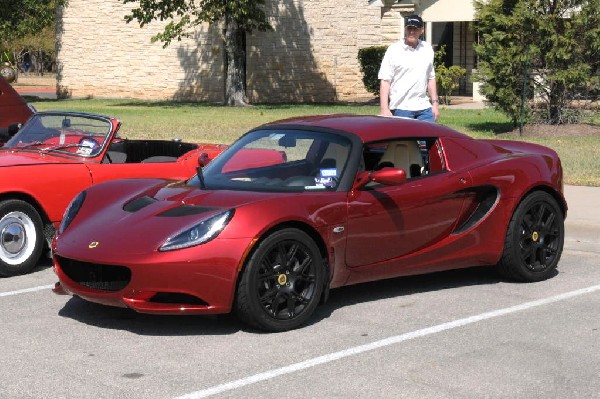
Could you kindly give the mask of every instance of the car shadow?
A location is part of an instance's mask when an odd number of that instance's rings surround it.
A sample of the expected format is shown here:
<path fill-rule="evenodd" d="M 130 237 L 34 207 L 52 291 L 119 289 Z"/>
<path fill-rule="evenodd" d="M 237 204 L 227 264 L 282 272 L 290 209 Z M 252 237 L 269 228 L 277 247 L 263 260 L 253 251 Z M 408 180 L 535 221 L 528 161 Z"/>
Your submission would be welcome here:
<path fill-rule="evenodd" d="M 52 260 L 49 255 L 42 255 L 42 256 L 36 265 L 31 271 L 31 273 L 34 273 L 42 271 L 51 268 L 53 265 Z"/>
<path fill-rule="evenodd" d="M 121 308 L 92 303 L 76 297 L 70 297 L 62 309 L 58 312 L 59 316 L 69 318 L 88 325 L 106 329 L 129 331 L 134 334 L 152 336 L 178 336 L 201 335 L 225 335 L 234 334 L 244 327 L 232 315 L 210 315 L 206 316 L 188 315 L 155 315 L 138 313 L 128 308 Z"/>
<path fill-rule="evenodd" d="M 216 315 L 210 316 L 182 315 L 178 316 L 141 314 L 129 309 L 102 305 L 86 301 L 77 297 L 70 297 L 59 312 L 59 316 L 69 318 L 85 324 L 101 328 L 128 331 L 135 334 L 153 336 L 225 335 L 229 335 L 241 331 L 257 334 L 262 332 L 247 326 L 241 322 L 233 315 Z M 331 290 L 328 302 L 318 307 L 306 325 L 312 325 L 327 319 L 338 309 L 361 303 L 383 300 L 388 298 L 414 295 L 419 293 L 453 289 L 467 286 L 496 284 L 505 281 L 490 267 L 474 267 L 464 269 L 413 276 L 395 278 L 343 287 Z"/>
<path fill-rule="evenodd" d="M 459 288 L 477 285 L 489 285 L 507 281 L 500 277 L 493 267 L 471 267 L 462 269 L 419 275 L 394 278 L 342 287 L 331 290 L 329 299 L 326 304 L 318 307 L 311 319 L 311 324 L 316 323 L 326 319 L 338 309 L 357 304 L 397 297 L 409 296 L 421 293 Z"/>
<path fill-rule="evenodd" d="M 45 271 L 47 269 L 51 268 L 52 266 L 52 260 L 47 257 L 43 255 L 42 257 L 33 268 L 26 274 L 32 274 Z M 0 279 L 8 279 L 12 277 L 8 277 L 0 275 Z"/>

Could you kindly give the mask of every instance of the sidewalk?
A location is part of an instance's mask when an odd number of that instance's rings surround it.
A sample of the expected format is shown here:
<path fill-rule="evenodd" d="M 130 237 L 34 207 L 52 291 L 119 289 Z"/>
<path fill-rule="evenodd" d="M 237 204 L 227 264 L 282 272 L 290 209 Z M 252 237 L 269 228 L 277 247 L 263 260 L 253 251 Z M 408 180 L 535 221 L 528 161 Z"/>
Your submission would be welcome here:
<path fill-rule="evenodd" d="M 566 235 L 565 242 L 568 242 L 571 248 L 583 251 L 588 251 L 597 250 L 600 241 L 598 238 L 600 235 L 600 205 L 600 188 L 596 187 L 578 186 L 565 185 L 565 195 L 568 207 L 567 217 L 565 223 Z"/>
<path fill-rule="evenodd" d="M 19 94 L 46 93 L 51 93 L 55 94 L 56 90 L 56 74 L 46 74 L 42 76 L 38 75 L 20 73 L 17 83 L 13 83 L 13 86 Z"/>

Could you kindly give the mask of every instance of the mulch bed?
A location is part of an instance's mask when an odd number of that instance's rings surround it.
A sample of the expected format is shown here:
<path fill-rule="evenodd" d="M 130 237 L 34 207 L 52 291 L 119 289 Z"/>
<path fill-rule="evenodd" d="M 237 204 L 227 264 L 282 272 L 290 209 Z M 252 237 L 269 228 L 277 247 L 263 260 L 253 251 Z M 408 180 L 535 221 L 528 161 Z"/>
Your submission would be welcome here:
<path fill-rule="evenodd" d="M 600 126 L 587 124 L 571 124 L 557 125 L 535 124 L 529 124 L 524 126 L 523 137 L 571 137 L 594 136 L 600 136 Z M 502 133 L 503 136 L 519 136 L 519 129 L 517 128 L 510 132 Z"/>

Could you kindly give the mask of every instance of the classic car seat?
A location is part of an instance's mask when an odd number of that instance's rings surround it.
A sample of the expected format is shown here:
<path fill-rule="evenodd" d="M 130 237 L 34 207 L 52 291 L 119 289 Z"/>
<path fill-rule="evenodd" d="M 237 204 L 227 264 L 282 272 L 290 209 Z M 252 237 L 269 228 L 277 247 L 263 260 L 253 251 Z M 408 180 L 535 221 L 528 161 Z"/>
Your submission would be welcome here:
<path fill-rule="evenodd" d="M 102 163 L 126 163 L 127 156 L 128 155 L 123 152 L 118 151 L 114 151 L 108 150 L 110 151 L 107 151 Z"/>
<path fill-rule="evenodd" d="M 396 168 L 400 169 L 404 169 L 409 177 L 413 177 L 420 176 L 424 167 L 422 155 L 417 142 L 412 140 L 408 141 L 400 141 L 390 142 L 380 160 L 376 169 L 387 166 L 391 164 Z"/>

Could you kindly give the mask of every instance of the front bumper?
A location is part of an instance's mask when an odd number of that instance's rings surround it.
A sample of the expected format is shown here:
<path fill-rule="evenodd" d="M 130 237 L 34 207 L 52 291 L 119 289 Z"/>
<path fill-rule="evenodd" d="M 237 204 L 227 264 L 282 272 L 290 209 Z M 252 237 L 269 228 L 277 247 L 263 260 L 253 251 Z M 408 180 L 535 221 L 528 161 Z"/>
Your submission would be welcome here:
<path fill-rule="evenodd" d="M 57 294 L 75 295 L 89 301 L 111 306 L 127 307 L 141 313 L 160 314 L 210 314 L 227 313 L 231 310 L 237 282 L 238 273 L 248 242 L 247 240 L 221 240 L 217 239 L 205 245 L 190 249 L 166 252 L 155 252 L 146 256 L 119 256 L 119 259 L 83 259 L 75 254 L 57 249 L 53 255 L 54 268 L 59 280 L 53 290 Z"/>

